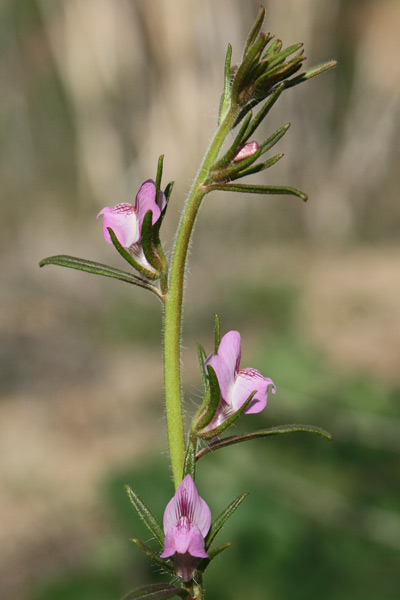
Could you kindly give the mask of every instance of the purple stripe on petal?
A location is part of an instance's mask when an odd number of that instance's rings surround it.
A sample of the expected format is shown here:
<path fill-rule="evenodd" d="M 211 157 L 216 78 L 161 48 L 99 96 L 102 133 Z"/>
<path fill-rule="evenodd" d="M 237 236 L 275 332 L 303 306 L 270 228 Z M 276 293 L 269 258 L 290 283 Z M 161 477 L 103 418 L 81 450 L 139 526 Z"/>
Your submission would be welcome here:
<path fill-rule="evenodd" d="M 263 377 L 261 373 L 254 369 L 248 368 L 246 369 L 241 369 L 238 374 L 235 383 L 233 387 L 231 399 L 232 401 L 232 406 L 235 411 L 239 409 L 253 392 L 257 391 L 250 404 L 245 410 L 245 414 L 251 414 L 261 412 L 265 407 L 267 403 L 268 386 L 272 385 L 274 394 L 276 389 L 271 379 Z"/>
<path fill-rule="evenodd" d="M 135 209 L 130 203 L 121 203 L 112 208 L 106 207 L 98 213 L 97 218 L 101 215 L 103 215 L 103 234 L 106 241 L 111 244 L 112 242 L 108 231 L 108 227 L 112 229 L 121 245 L 125 248 L 128 248 L 139 240 L 140 236 L 138 221 Z"/>

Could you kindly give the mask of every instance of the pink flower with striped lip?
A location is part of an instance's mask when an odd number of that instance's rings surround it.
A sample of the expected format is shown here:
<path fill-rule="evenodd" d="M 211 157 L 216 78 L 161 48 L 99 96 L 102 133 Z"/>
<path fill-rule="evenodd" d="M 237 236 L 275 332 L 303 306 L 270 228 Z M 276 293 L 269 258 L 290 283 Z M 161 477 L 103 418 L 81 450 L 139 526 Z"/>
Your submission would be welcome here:
<path fill-rule="evenodd" d="M 230 331 L 222 337 L 217 353 L 213 353 L 205 360 L 205 367 L 211 366 L 215 372 L 218 382 L 221 396 L 219 405 L 213 418 L 204 430 L 210 431 L 220 425 L 230 416 L 240 409 L 252 393 L 256 392 L 250 403 L 245 410 L 244 414 L 251 414 L 260 412 L 265 408 L 267 401 L 268 388 L 272 385 L 272 392 L 276 393 L 276 387 L 272 380 L 263 376 L 259 371 L 251 368 L 239 369 L 241 354 L 241 345 L 240 334 L 236 331 Z"/>
<path fill-rule="evenodd" d="M 164 193 L 160 191 L 158 199 L 156 201 L 156 187 L 154 181 L 150 179 L 143 182 L 136 196 L 135 205 L 124 203 L 118 204 L 112 208 L 107 206 L 99 212 L 97 216 L 103 215 L 103 234 L 107 243 L 113 244 L 107 228 L 112 229 L 121 245 L 125 248 L 129 248 L 135 244 L 140 243 L 142 225 L 144 217 L 149 210 L 152 212 L 152 225 L 154 225 L 160 217 L 162 211 L 166 204 L 166 199 Z"/>
<path fill-rule="evenodd" d="M 204 539 L 210 529 L 211 521 L 211 513 L 207 504 L 199 495 L 196 487 L 191 476 L 187 475 L 180 484 L 174 496 L 167 505 L 164 514 L 163 524 L 165 536 L 164 549 L 160 556 L 162 558 L 173 557 L 175 569 L 184 582 L 190 581 L 201 559 L 209 557 L 206 552 Z"/>

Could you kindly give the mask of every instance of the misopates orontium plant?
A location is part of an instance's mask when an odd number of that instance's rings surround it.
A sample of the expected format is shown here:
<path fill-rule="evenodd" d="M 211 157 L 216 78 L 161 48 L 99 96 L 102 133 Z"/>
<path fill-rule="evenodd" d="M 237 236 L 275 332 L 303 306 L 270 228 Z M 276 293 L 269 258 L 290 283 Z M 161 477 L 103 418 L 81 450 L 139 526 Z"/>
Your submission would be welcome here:
<path fill-rule="evenodd" d="M 257 129 L 283 92 L 335 66 L 336 61 L 330 61 L 300 73 L 304 57 L 301 43 L 283 49 L 281 41 L 261 32 L 265 11 L 262 7 L 247 39 L 240 64 L 231 67 L 231 45 L 227 50 L 224 72 L 224 85 L 220 103 L 218 126 L 204 157 L 183 209 L 170 262 L 166 258 L 160 238 L 160 229 L 170 201 L 173 181 L 162 188 L 163 156 L 159 159 L 155 180 L 147 179 L 140 187 L 134 204 L 125 203 L 102 209 L 97 217 L 103 216 L 103 233 L 106 241 L 112 244 L 134 271 L 126 271 L 92 261 L 62 255 L 45 258 L 39 265 L 55 264 L 121 280 L 149 290 L 161 300 L 164 312 L 164 364 L 165 404 L 169 450 L 175 493 L 165 509 L 162 526 L 135 491 L 128 487 L 127 492 L 132 505 L 153 536 L 158 550 L 137 539 L 131 540 L 175 582 L 154 584 L 129 593 L 124 599 L 161 599 L 179 596 L 188 600 L 203 598 L 202 574 L 213 559 L 231 544 L 213 545 L 216 535 L 246 497 L 247 493 L 240 494 L 212 523 L 210 508 L 197 491 L 195 482 L 197 462 L 211 451 L 258 438 L 299 431 L 315 433 L 331 440 L 330 434 L 317 427 L 306 425 L 285 425 L 227 437 L 223 434 L 240 416 L 260 412 L 266 407 L 268 390 L 275 392 L 275 383 L 253 368 L 240 369 L 241 341 L 238 331 L 230 331 L 221 338 L 219 317 L 215 317 L 213 353 L 208 354 L 198 345 L 199 364 L 204 386 L 204 398 L 193 418 L 189 433 L 185 435 L 183 422 L 180 361 L 182 308 L 185 271 L 188 248 L 196 218 L 204 197 L 213 191 L 240 192 L 250 194 L 290 194 L 306 200 L 306 194 L 294 188 L 240 183 L 236 181 L 271 167 L 283 156 L 279 153 L 264 160 L 258 160 L 277 143 L 290 127 L 284 124 L 265 140 L 255 141 Z M 235 134 L 227 150 L 222 153 L 221 148 L 233 129 Z"/>

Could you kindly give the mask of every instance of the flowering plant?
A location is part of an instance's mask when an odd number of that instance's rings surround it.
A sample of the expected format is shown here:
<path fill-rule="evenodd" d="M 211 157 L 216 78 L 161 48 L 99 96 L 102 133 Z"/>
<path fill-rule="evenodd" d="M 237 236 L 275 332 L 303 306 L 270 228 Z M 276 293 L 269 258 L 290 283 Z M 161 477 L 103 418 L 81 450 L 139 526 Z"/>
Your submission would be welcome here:
<path fill-rule="evenodd" d="M 262 7 L 246 42 L 240 64 L 231 67 L 232 48 L 229 44 L 225 60 L 224 85 L 220 103 L 218 126 L 209 146 L 187 199 L 178 228 L 171 262 L 167 260 L 159 235 L 173 187 L 172 181 L 162 190 L 163 156 L 159 159 L 155 180 L 147 179 L 140 187 L 134 204 L 124 203 L 102 209 L 97 216 L 103 216 L 103 232 L 106 242 L 113 244 L 122 257 L 136 272 L 122 270 L 96 262 L 64 255 L 52 256 L 41 261 L 40 265 L 55 264 L 121 280 L 149 290 L 161 300 L 164 311 L 164 364 L 165 404 L 170 457 L 175 493 L 165 509 L 163 527 L 137 493 L 127 486 L 127 492 L 134 509 L 151 533 L 160 549 L 156 550 L 140 539 L 131 540 L 165 572 L 174 577 L 175 584 L 161 583 L 147 586 L 129 593 L 125 599 L 158 599 L 176 596 L 194 600 L 203 598 L 202 575 L 214 557 L 230 546 L 229 542 L 212 548 L 215 537 L 223 525 L 242 503 L 248 493 L 241 494 L 212 522 L 210 509 L 198 492 L 195 484 L 197 463 L 210 451 L 262 437 L 300 431 L 315 433 L 331 440 L 330 434 L 317 427 L 309 425 L 285 425 L 227 437 L 220 437 L 240 416 L 260 412 L 266 407 L 268 391 L 276 392 L 273 380 L 250 368 L 240 369 L 241 341 L 238 331 L 230 331 L 221 337 L 219 317 L 215 317 L 214 348 L 208 355 L 202 347 L 198 347 L 200 369 L 204 385 L 204 395 L 186 438 L 183 426 L 180 360 L 183 290 L 188 249 L 195 221 L 204 197 L 211 192 L 220 190 L 256 194 L 288 194 L 307 200 L 303 192 L 291 187 L 235 183 L 237 180 L 272 167 L 284 155 L 276 154 L 263 162 L 257 160 L 272 148 L 288 130 L 290 124 L 285 124 L 263 141 L 252 141 L 260 124 L 284 91 L 333 67 L 336 63 L 331 61 L 299 73 L 304 59 L 301 43 L 283 49 L 281 41 L 261 32 L 265 12 Z M 221 154 L 222 145 L 232 130 L 236 131 L 233 141 L 225 152 Z M 259 105 L 259 110 L 255 115 L 252 110 Z"/>

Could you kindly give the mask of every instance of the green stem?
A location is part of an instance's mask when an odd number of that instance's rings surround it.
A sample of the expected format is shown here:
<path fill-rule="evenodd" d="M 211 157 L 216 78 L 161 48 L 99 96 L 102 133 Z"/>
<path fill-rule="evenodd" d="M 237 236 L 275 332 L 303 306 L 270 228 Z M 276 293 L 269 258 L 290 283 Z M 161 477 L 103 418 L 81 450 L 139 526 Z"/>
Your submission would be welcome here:
<path fill-rule="evenodd" d="M 185 455 L 185 442 L 182 413 L 182 403 L 180 361 L 183 293 L 186 261 L 190 240 L 197 215 L 203 198 L 209 190 L 205 185 L 211 169 L 216 160 L 221 147 L 237 116 L 238 112 L 237 107 L 231 107 L 220 124 L 210 144 L 189 195 L 179 224 L 171 267 L 169 291 L 165 299 L 164 328 L 164 372 L 166 415 L 170 457 L 174 482 L 177 489 L 182 480 Z"/>

